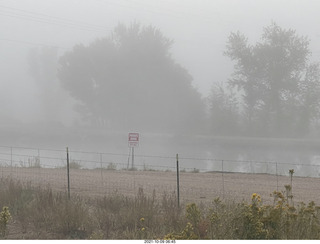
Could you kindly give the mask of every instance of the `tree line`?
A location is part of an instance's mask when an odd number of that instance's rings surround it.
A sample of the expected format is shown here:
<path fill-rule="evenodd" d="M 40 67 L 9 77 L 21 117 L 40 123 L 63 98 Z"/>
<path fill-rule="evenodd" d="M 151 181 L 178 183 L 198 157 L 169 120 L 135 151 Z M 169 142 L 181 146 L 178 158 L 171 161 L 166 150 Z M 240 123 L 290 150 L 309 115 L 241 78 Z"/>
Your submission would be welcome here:
<path fill-rule="evenodd" d="M 119 24 L 110 35 L 96 40 L 87 46 L 81 44 L 74 46 L 72 50 L 64 53 L 60 58 L 56 51 L 38 50 L 30 51 L 29 60 L 31 75 L 38 81 L 48 83 L 59 82 L 61 86 L 76 102 L 75 110 L 82 116 L 82 120 L 93 126 L 113 130 L 134 130 L 167 133 L 206 134 L 224 136 L 294 137 L 303 137 L 317 134 L 319 130 L 320 94 L 320 70 L 319 63 L 310 62 L 311 54 L 308 38 L 297 34 L 295 30 L 282 28 L 275 23 L 264 28 L 259 42 L 251 45 L 246 36 L 239 32 L 231 33 L 227 40 L 224 53 L 234 64 L 234 72 L 228 81 L 214 81 L 209 96 L 203 100 L 200 93 L 192 86 L 193 78 L 185 68 L 174 60 L 170 51 L 173 41 L 163 35 L 159 29 L 151 26 L 144 26 L 134 23 L 128 26 Z"/>

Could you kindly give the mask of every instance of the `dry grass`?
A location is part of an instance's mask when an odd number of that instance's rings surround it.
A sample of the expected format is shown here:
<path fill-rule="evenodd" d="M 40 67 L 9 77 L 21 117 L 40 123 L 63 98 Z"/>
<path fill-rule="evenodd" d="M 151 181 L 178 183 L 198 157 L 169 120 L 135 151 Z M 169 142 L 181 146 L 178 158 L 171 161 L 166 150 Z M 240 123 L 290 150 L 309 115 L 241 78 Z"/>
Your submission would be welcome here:
<path fill-rule="evenodd" d="M 1 178 L 0 183 L 0 207 L 8 206 L 12 217 L 4 233 L 0 238 L 9 239 L 138 239 L 320 239 L 320 208 L 313 203 L 291 205 L 289 200 L 279 192 L 273 192 L 273 204 L 263 204 L 260 195 L 253 193 L 249 202 L 242 202 L 223 201 L 218 198 L 211 202 L 182 204 L 179 209 L 174 195 L 163 195 L 159 199 L 155 193 L 151 196 L 147 196 L 141 187 L 133 198 L 115 193 L 111 195 L 102 197 L 85 197 L 74 194 L 69 200 L 65 192 L 54 192 L 50 187 L 37 187 L 7 178 Z"/>
<path fill-rule="evenodd" d="M 222 174 L 218 172 L 206 173 L 202 173 L 180 172 L 180 194 L 181 202 L 210 202 L 216 198 L 233 200 L 237 201 L 248 200 L 253 192 L 260 194 L 264 202 L 270 204 L 274 200 L 270 195 L 274 190 L 283 191 L 285 185 L 290 184 L 289 171 L 287 176 L 279 176 L 263 174 L 227 173 Z M 100 196 L 111 195 L 115 192 L 122 195 L 130 197 L 134 197 L 141 187 L 146 195 L 152 196 L 154 191 L 159 199 L 165 193 L 173 193 L 177 191 L 176 172 L 152 171 L 101 170 L 70 169 L 70 176 L 71 194 L 78 194 L 82 196 Z M 0 176 L 4 178 L 9 176 L 23 183 L 30 182 L 34 185 L 49 186 L 55 191 L 67 191 L 67 174 L 66 169 L 24 168 L 9 168 L 2 167 L 0 170 Z M 297 177 L 293 176 L 293 187 L 292 191 L 295 202 L 308 201 L 315 201 L 315 203 L 320 204 L 320 178 L 315 178 Z"/>
<path fill-rule="evenodd" d="M 71 185 L 71 201 L 67 196 L 67 178 L 66 169 L 24 168 L 5 168 L 0 168 L 0 208 L 7 205 L 12 216 L 5 239 L 161 239 L 165 238 L 186 239 L 270 239 L 274 238 L 283 239 L 318 239 L 320 211 L 315 205 L 299 204 L 299 202 L 307 202 L 313 201 L 319 205 L 320 201 L 320 179 L 314 178 L 292 177 L 292 184 L 293 202 L 289 201 L 278 207 L 273 192 L 276 190 L 284 195 L 285 187 L 291 184 L 291 176 L 279 176 L 260 174 L 223 173 L 218 172 L 206 173 L 180 172 L 180 186 L 181 208 L 177 207 L 176 186 L 176 172 L 70 169 Z M 252 201 L 251 194 L 256 193 L 262 198 L 258 212 L 252 208 L 253 204 L 246 204 Z M 285 222 L 290 217 L 293 222 Z M 247 228 L 247 224 L 252 227 Z M 237 228 L 237 232 L 232 231 Z M 290 208 L 294 205 L 295 209 Z"/>
<path fill-rule="evenodd" d="M 118 194 L 102 197 L 81 197 L 77 195 L 73 195 L 69 201 L 66 192 L 55 192 L 50 188 L 34 187 L 30 184 L 26 184 L 7 178 L 0 180 L 0 206 L 8 206 L 12 215 L 12 221 L 9 222 L 7 234 L 4 238 L 7 239 L 135 239 L 160 238 L 170 231 L 177 230 L 180 226 L 178 222 L 180 221 L 180 211 L 177 206 L 175 198 L 170 195 L 163 196 L 162 200 L 157 200 L 156 195 L 149 197 L 145 195 L 141 188 L 134 198 Z"/>

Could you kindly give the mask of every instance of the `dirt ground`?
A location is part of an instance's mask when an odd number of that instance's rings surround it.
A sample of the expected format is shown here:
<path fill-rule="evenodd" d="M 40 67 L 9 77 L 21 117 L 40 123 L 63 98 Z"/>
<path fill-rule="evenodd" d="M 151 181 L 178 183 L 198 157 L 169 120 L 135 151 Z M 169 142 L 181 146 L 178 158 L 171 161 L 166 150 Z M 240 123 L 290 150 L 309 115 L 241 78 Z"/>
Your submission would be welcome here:
<path fill-rule="evenodd" d="M 269 204 L 273 203 L 272 191 L 285 191 L 285 185 L 290 185 L 290 180 L 289 176 L 281 176 L 262 174 L 228 173 L 215 172 L 201 173 L 179 172 L 179 194 L 181 203 L 194 202 L 206 202 L 211 201 L 216 198 L 239 201 L 243 200 L 250 201 L 252 193 L 256 193 L 260 194 L 264 203 Z M 177 194 L 177 172 L 151 171 L 104 170 L 70 169 L 70 193 L 86 196 L 101 196 L 118 193 L 128 196 L 135 196 L 141 187 L 146 195 L 156 194 L 159 198 L 165 194 Z M 0 177 L 11 177 L 22 182 L 30 182 L 34 185 L 48 186 L 58 191 L 67 191 L 68 187 L 67 172 L 65 168 L 58 169 L 10 167 L 0 167 Z M 295 203 L 313 201 L 320 206 L 320 178 L 311 178 L 297 177 L 293 176 L 292 183 L 292 189 L 293 199 Z"/>

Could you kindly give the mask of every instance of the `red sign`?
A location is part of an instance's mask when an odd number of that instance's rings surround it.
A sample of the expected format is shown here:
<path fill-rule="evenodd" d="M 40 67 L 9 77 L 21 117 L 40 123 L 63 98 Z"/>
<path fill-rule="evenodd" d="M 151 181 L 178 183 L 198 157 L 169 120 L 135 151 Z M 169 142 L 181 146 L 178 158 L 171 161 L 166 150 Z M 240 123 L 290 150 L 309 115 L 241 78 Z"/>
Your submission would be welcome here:
<path fill-rule="evenodd" d="M 139 146 L 139 133 L 129 133 L 128 138 L 128 146 L 130 147 L 134 147 Z"/>

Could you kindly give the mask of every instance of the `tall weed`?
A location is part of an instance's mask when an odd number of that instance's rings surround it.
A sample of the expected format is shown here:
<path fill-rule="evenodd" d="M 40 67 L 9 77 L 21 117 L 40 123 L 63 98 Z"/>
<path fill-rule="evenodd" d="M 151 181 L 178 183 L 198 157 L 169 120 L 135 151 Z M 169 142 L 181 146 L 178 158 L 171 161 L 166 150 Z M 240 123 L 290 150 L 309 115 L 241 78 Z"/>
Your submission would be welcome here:
<path fill-rule="evenodd" d="M 73 194 L 70 200 L 66 192 L 55 192 L 49 187 L 33 187 L 29 184 L 23 184 L 8 178 L 0 180 L 0 205 L 1 209 L 5 206 L 9 208 L 12 221 L 6 222 L 1 235 L 8 239 L 142 239 L 275 239 L 320 239 L 320 209 L 313 201 L 307 204 L 301 203 L 293 205 L 292 199 L 284 192 L 273 192 L 271 196 L 274 200 L 273 204 L 266 205 L 258 194 L 253 193 L 250 202 L 236 202 L 224 201 L 218 198 L 214 200 L 209 204 L 184 203 L 178 206 L 176 194 L 164 194 L 159 198 L 155 191 L 151 196 L 145 194 L 141 187 L 135 197 L 129 197 L 115 193 L 108 196 L 96 198 L 84 198 Z M 21 228 L 19 235 L 13 235 L 9 228 Z"/>

